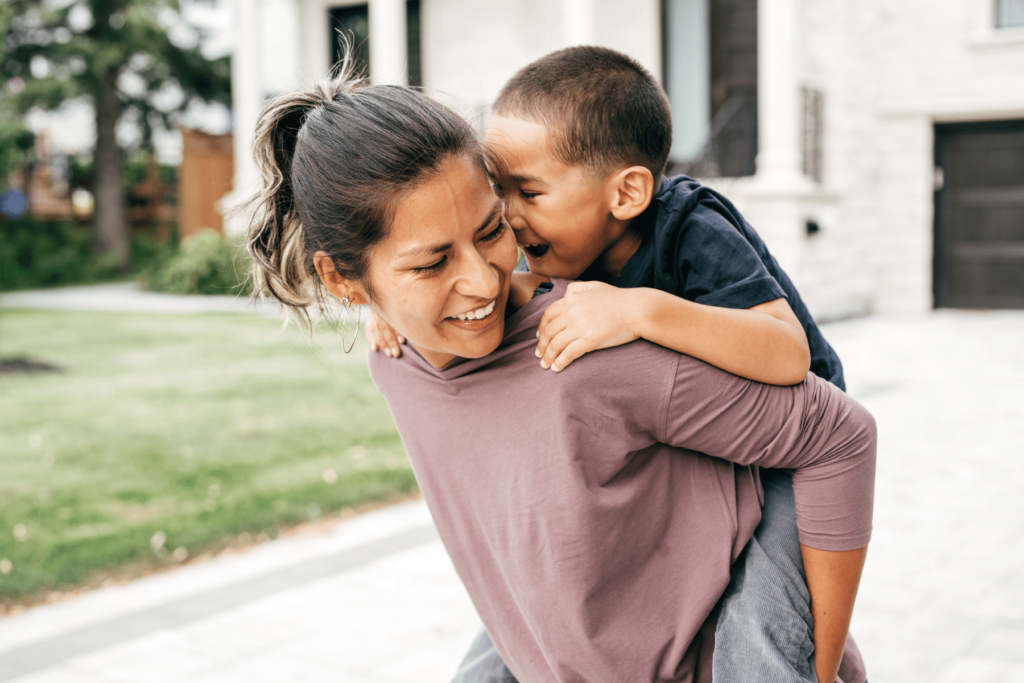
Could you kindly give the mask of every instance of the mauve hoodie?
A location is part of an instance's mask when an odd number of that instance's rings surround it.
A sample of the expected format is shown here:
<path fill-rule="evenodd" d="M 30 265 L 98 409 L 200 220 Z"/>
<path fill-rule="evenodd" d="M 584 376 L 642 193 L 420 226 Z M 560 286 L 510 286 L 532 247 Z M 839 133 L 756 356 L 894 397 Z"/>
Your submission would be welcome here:
<path fill-rule="evenodd" d="M 504 340 L 496 351 L 481 359 L 458 359 L 437 370 L 411 348 L 398 360 L 370 353 L 370 372 L 389 404 L 422 491 L 451 560 L 505 663 L 521 683 L 625 683 L 674 681 L 710 682 L 715 606 L 730 580 L 730 568 L 759 523 L 761 496 L 758 466 L 792 468 L 800 541 L 813 548 L 837 551 L 863 548 L 870 539 L 875 461 L 875 423 L 867 411 L 837 388 L 814 375 L 793 387 L 768 386 L 742 379 L 692 358 L 643 341 L 587 354 L 559 373 L 543 370 L 534 354 L 537 326 L 546 307 L 565 294 L 566 282 L 555 280 L 552 293 L 535 298 L 507 319 Z M 864 665 L 851 639 L 840 672 L 843 683 L 864 683 Z"/>

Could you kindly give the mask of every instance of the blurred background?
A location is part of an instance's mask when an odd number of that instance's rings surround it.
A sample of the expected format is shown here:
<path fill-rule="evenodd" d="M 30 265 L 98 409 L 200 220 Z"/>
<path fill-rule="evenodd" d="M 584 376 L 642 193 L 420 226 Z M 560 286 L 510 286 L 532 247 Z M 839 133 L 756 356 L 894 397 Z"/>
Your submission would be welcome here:
<path fill-rule="evenodd" d="M 692 174 L 734 201 L 793 279 L 846 364 L 851 393 L 874 411 L 882 428 L 876 534 L 854 627 L 863 642 L 873 683 L 914 680 L 1024 681 L 1024 594 L 1016 585 L 1024 566 L 1023 403 L 1016 388 L 1024 378 L 1024 8 L 1022 0 L 513 0 L 5 0 L 0 3 L 0 432 L 0 681 L 169 680 L 447 680 L 477 625 L 419 502 L 343 522 L 358 512 L 416 497 L 415 483 L 385 404 L 366 375 L 364 346 L 345 356 L 339 329 L 283 330 L 275 307 L 246 305 L 246 257 L 238 249 L 245 226 L 230 213 L 255 182 L 249 142 L 265 99 L 323 77 L 340 57 L 340 33 L 353 37 L 356 57 L 373 82 L 416 86 L 462 113 L 483 132 L 497 91 L 522 65 L 565 45 L 600 44 L 631 54 L 664 84 L 675 114 L 669 174 Z M 261 613 L 236 581 L 312 558 L 336 558 L 335 571 L 280 581 Z M 348 555 L 370 539 L 407 539 L 361 564 Z M 182 622 L 158 611 L 187 595 L 209 597 Z M 229 630 L 265 646 L 260 657 L 217 639 Z M 175 567 L 182 583 L 127 582 Z M 287 624 L 307 649 L 271 634 Z M 206 636 L 167 633 L 205 623 Z"/>

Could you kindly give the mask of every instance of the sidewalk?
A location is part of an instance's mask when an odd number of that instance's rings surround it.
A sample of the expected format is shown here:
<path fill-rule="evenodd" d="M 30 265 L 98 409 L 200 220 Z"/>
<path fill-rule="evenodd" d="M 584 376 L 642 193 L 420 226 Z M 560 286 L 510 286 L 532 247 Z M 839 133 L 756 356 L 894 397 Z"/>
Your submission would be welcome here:
<path fill-rule="evenodd" d="M 852 629 L 865 656 L 871 683 L 1024 683 L 1024 398 L 1024 312 L 978 313 L 944 311 L 915 318 L 869 318 L 830 325 L 824 331 L 845 362 L 850 392 L 876 415 L 880 437 L 874 535 Z M 21 683 L 259 683 L 263 682 L 424 683 L 448 681 L 478 627 L 478 619 L 444 552 L 423 503 L 407 503 L 343 522 L 328 534 L 271 541 L 247 553 L 223 557 L 0 620 L 0 680 Z"/>
<path fill-rule="evenodd" d="M 232 312 L 255 312 L 277 315 L 279 308 L 276 303 L 266 300 L 254 302 L 245 296 L 184 296 L 142 290 L 136 282 L 121 282 L 108 284 L 75 286 L 49 289 L 30 290 L 0 294 L 0 308 L 153 313 L 178 314 Z"/>

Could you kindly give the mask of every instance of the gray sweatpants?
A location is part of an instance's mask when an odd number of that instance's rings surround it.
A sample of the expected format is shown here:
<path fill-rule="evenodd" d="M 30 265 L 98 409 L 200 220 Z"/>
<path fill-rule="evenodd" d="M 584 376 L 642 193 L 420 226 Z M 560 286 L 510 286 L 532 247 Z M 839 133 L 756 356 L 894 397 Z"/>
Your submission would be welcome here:
<path fill-rule="evenodd" d="M 722 683 L 817 683 L 813 662 L 813 625 L 796 524 L 796 515 L 791 473 L 780 470 L 760 470 L 765 496 L 761 522 L 732 570 L 732 579 L 721 600 L 713 662 L 713 680 Z M 477 636 L 454 678 L 452 683 L 516 683 L 516 679 L 505 666 L 486 632 L 482 630 Z"/>

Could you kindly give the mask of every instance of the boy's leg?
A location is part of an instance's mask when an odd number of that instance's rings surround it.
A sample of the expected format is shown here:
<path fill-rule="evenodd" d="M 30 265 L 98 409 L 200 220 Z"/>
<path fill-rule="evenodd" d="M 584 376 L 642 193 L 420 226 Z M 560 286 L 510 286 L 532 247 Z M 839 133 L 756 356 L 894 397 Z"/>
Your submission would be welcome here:
<path fill-rule="evenodd" d="M 463 660 L 454 678 L 452 683 L 517 683 L 514 677 L 504 664 L 486 631 L 481 629 Z"/>
<path fill-rule="evenodd" d="M 761 521 L 747 547 L 733 567 L 731 582 L 722 599 L 716 634 L 712 679 L 717 683 L 816 683 L 813 655 L 813 623 L 798 537 L 791 473 L 779 470 L 760 470 L 765 499 Z"/>

